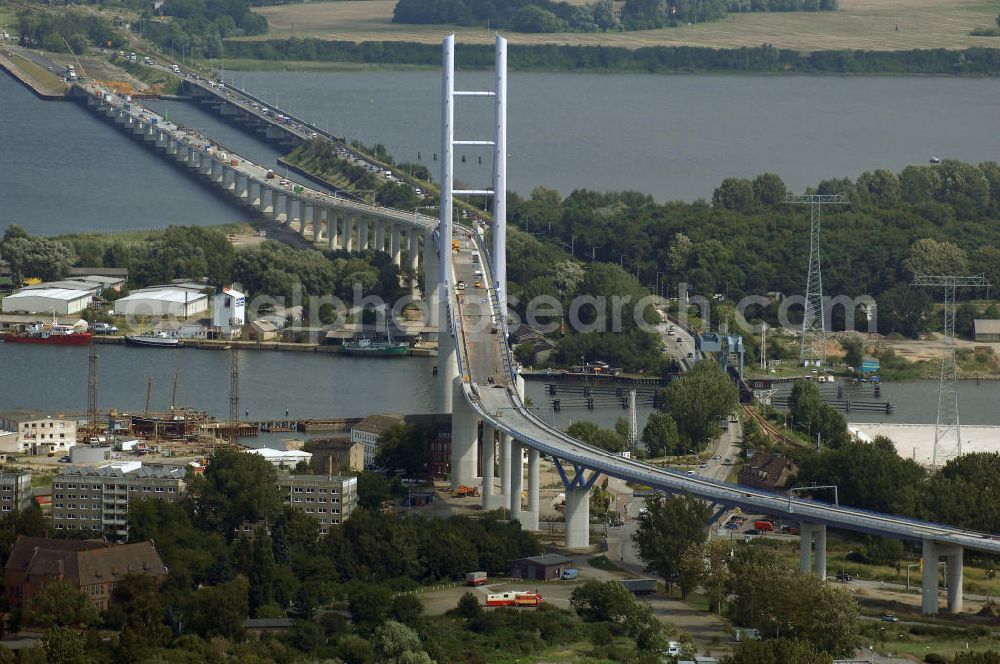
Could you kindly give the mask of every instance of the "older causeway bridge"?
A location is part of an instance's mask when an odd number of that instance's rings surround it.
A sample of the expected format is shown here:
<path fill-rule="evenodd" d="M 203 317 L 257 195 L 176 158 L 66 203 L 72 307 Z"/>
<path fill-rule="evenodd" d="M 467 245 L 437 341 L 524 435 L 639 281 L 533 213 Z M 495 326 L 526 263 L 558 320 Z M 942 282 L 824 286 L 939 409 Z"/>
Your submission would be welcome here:
<path fill-rule="evenodd" d="M 409 273 L 415 296 L 418 271 L 422 269 L 432 298 L 437 287 L 438 257 L 436 249 L 436 231 L 439 220 L 411 211 L 404 211 L 368 204 L 314 187 L 306 186 L 277 177 L 273 171 L 218 143 L 204 139 L 199 132 L 179 125 L 143 106 L 139 102 L 92 83 L 74 86 L 71 95 L 82 98 L 91 110 L 168 159 L 187 169 L 236 202 L 296 233 L 319 248 L 352 252 L 371 250 L 387 252 L 396 264 Z M 436 307 L 430 307 L 430 327 L 436 326 Z"/>

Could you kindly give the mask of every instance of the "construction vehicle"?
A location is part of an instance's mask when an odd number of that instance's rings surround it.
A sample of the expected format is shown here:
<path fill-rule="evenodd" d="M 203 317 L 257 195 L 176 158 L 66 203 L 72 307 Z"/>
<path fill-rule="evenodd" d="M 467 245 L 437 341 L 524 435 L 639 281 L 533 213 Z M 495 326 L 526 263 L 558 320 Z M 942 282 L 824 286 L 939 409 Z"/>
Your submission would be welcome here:
<path fill-rule="evenodd" d="M 476 586 L 485 585 L 488 581 L 488 577 L 487 572 L 481 571 L 477 572 L 471 572 L 466 574 L 466 585 L 471 586 Z"/>
<path fill-rule="evenodd" d="M 452 242 L 452 251 L 455 252 L 459 252 L 460 248 L 460 241 L 457 239 L 453 239 Z"/>
<path fill-rule="evenodd" d="M 457 497 L 461 498 L 468 497 L 477 497 L 480 495 L 478 487 L 471 487 L 463 485 L 460 485 L 453 494 L 453 497 Z"/>
<path fill-rule="evenodd" d="M 543 603 L 543 598 L 538 592 L 518 591 L 508 591 L 500 593 L 491 593 L 487 595 L 486 603 L 486 607 L 536 607 Z"/>

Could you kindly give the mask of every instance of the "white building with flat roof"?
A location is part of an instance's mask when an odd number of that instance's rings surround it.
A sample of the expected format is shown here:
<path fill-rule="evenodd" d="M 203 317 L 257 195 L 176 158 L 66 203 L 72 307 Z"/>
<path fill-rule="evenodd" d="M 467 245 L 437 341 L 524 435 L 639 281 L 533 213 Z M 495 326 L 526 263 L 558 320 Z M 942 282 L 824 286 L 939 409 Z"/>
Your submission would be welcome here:
<path fill-rule="evenodd" d="M 2 451 L 6 453 L 43 454 L 65 454 L 77 442 L 77 419 L 70 417 L 56 416 L 24 411 L 13 411 L 11 412 L 0 412 L 0 430 L 14 432 L 15 436 L 12 441 L 8 435 L 3 437 L 4 447 Z"/>
<path fill-rule="evenodd" d="M 37 287 L 28 289 L 23 289 L 11 295 L 4 297 L 2 303 L 2 312 L 6 313 L 17 312 L 63 315 L 75 314 L 85 309 L 93 298 L 92 292 L 76 288 Z"/>
<path fill-rule="evenodd" d="M 311 453 L 298 450 L 291 450 L 285 451 L 268 448 L 248 449 L 248 453 L 258 454 L 266 459 L 277 468 L 294 469 L 298 463 L 304 461 L 309 464 L 312 457 Z"/>
<path fill-rule="evenodd" d="M 114 310 L 116 315 L 135 318 L 140 317 L 156 317 L 171 316 L 181 318 L 192 316 L 205 312 L 208 308 L 208 297 L 202 292 L 193 289 L 165 286 L 141 289 L 115 301 Z"/>

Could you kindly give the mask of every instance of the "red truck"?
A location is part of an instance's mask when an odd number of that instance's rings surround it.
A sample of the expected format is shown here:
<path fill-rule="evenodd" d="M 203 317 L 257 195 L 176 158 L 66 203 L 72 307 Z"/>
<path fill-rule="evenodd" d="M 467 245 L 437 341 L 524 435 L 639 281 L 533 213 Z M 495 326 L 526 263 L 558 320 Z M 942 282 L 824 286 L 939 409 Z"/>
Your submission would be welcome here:
<path fill-rule="evenodd" d="M 761 532 L 769 532 L 774 530 L 774 524 L 769 521 L 754 521 L 754 529 L 755 529 Z"/>
<path fill-rule="evenodd" d="M 476 586 L 485 585 L 488 581 L 488 577 L 487 572 L 480 571 L 478 572 L 471 572 L 466 574 L 466 584 L 469 586 Z"/>

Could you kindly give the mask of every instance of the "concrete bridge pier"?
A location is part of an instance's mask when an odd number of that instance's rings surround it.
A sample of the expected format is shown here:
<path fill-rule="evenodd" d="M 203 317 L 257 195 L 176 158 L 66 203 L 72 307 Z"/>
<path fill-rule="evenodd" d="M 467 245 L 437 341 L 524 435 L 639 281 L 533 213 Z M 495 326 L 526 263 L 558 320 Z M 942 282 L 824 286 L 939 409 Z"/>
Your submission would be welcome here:
<path fill-rule="evenodd" d="M 821 579 L 826 579 L 826 526 L 821 524 L 800 523 L 800 569 L 804 574 L 812 571 Z M 815 541 L 815 551 L 812 550 Z"/>
<path fill-rule="evenodd" d="M 512 439 L 508 434 L 501 433 L 498 440 L 499 466 L 499 471 L 501 483 L 500 488 L 500 494 L 501 498 L 509 503 L 511 491 L 511 453 Z"/>
<path fill-rule="evenodd" d="M 360 224 L 358 227 L 358 246 L 357 251 L 361 252 L 367 250 L 369 247 L 369 232 L 370 218 L 360 214 L 358 220 Z"/>
<path fill-rule="evenodd" d="M 250 178 L 243 174 L 237 172 L 235 176 L 235 196 L 241 201 L 245 200 L 249 201 L 249 191 L 251 187 L 251 182 Z"/>
<path fill-rule="evenodd" d="M 385 252 L 385 222 L 380 220 L 375 220 L 375 251 L 380 252 Z"/>
<path fill-rule="evenodd" d="M 342 216 L 342 212 L 335 208 L 329 208 L 327 214 L 327 232 L 328 250 L 333 251 L 338 248 L 338 236 L 339 238 L 338 228 L 339 220 Z"/>
<path fill-rule="evenodd" d="M 522 513 L 521 524 L 526 530 L 535 531 L 539 530 L 539 478 L 540 455 L 539 450 L 529 447 L 527 451 L 528 463 L 527 511 Z"/>
<path fill-rule="evenodd" d="M 341 248 L 345 251 L 349 253 L 353 251 L 353 234 L 355 222 L 355 214 L 345 212 L 343 218 L 343 230 Z"/>
<path fill-rule="evenodd" d="M 565 493 L 566 499 L 565 511 L 566 531 L 566 548 L 575 550 L 588 549 L 590 545 L 589 529 L 590 523 L 590 487 L 577 487 L 572 489 L 567 489 Z"/>
<path fill-rule="evenodd" d="M 408 257 L 409 259 L 410 283 L 411 294 L 415 298 L 419 296 L 417 275 L 418 267 L 418 261 L 420 253 L 419 246 L 419 234 L 416 229 L 410 227 L 407 231 L 409 243 Z"/>
<path fill-rule="evenodd" d="M 482 466 L 482 506 L 484 510 L 490 510 L 498 508 L 498 502 L 495 490 L 496 434 L 495 427 L 487 421 L 482 422 L 482 439 L 481 444 L 482 454 L 481 458 Z"/>
<path fill-rule="evenodd" d="M 237 174 L 235 170 L 223 164 L 222 170 L 221 187 L 225 192 L 234 192 L 236 188 L 236 184 Z"/>
<path fill-rule="evenodd" d="M 947 610 L 952 613 L 960 613 L 963 608 L 963 583 L 964 571 L 963 548 L 955 545 L 942 545 L 926 538 L 923 542 L 922 565 L 922 614 L 927 615 L 935 615 L 939 612 L 938 599 L 938 564 L 941 557 L 946 559 Z"/>
<path fill-rule="evenodd" d="M 393 224 L 391 230 L 390 251 L 393 262 L 396 266 L 401 266 L 401 229 L 399 225 Z"/>
<path fill-rule="evenodd" d="M 212 159 L 209 166 L 210 170 L 210 181 L 217 184 L 223 183 L 225 175 L 225 167 L 219 162 L 213 159 Z"/>
<path fill-rule="evenodd" d="M 457 375 L 452 379 L 453 389 L 453 398 L 451 453 L 451 481 L 452 489 L 457 489 L 460 485 L 475 486 L 477 479 L 478 418 L 465 399 L 463 377 Z"/>
<path fill-rule="evenodd" d="M 428 324 L 433 327 L 438 327 L 438 304 L 440 284 L 437 277 L 439 270 L 437 251 L 432 231 L 425 231 L 423 242 L 423 259 L 424 281 L 424 300 L 428 308 Z"/>
<path fill-rule="evenodd" d="M 249 206 L 259 209 L 261 206 L 263 184 L 253 179 L 248 179 L 248 191 L 247 202 Z"/>
<path fill-rule="evenodd" d="M 276 193 L 273 188 L 261 185 L 261 201 L 260 210 L 263 216 L 273 220 L 275 219 L 275 201 Z"/>
<path fill-rule="evenodd" d="M 287 192 L 284 196 L 284 200 L 285 222 L 289 229 L 292 230 L 292 225 L 295 219 L 294 211 L 295 207 L 295 198 Z"/>
<path fill-rule="evenodd" d="M 299 198 L 300 223 L 299 234 L 304 239 L 308 239 L 307 228 L 312 217 L 314 208 L 303 200 Z M 313 231 L 315 234 L 315 225 L 313 225 Z"/>
<path fill-rule="evenodd" d="M 313 218 L 314 242 L 323 242 L 326 238 L 325 228 L 324 224 L 327 223 L 331 211 L 329 207 L 321 206 L 314 207 Z"/>
<path fill-rule="evenodd" d="M 510 469 L 508 486 L 510 491 L 509 495 L 510 521 L 516 520 L 521 522 L 521 495 L 523 488 L 523 474 L 524 470 L 523 447 L 520 442 L 512 439 L 510 446 L 509 470 Z"/>
<path fill-rule="evenodd" d="M 189 167 L 194 168 L 200 168 L 200 160 L 199 156 L 200 154 L 194 147 L 188 146 L 187 149 L 187 163 Z"/>

